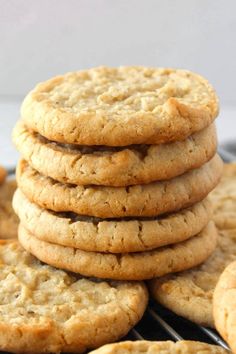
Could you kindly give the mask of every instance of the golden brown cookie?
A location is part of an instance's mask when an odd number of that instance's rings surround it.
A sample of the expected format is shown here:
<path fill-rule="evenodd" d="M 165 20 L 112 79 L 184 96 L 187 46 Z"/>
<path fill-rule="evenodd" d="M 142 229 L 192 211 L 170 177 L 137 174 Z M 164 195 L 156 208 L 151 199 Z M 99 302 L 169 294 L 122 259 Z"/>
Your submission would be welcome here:
<path fill-rule="evenodd" d="M 129 185 L 144 184 L 159 180 L 171 179 L 192 169 L 199 167 L 211 159 L 216 152 L 217 142 L 215 125 L 213 124 L 201 131 L 196 133 L 185 140 L 168 144 L 152 145 L 138 145 L 120 148 L 116 147 L 82 146 L 54 143 L 44 138 L 37 133 L 30 132 L 20 120 L 14 129 L 13 138 L 17 148 L 28 163 L 39 172 L 44 175 L 50 177 L 63 183 L 68 183 L 80 185 L 92 185 L 125 186 Z"/>
<path fill-rule="evenodd" d="M 197 323 L 205 326 L 214 327 L 212 302 L 214 289 L 221 274 L 225 267 L 231 262 L 236 259 L 236 229 L 228 229 L 224 230 L 219 230 L 218 244 L 215 251 L 208 260 L 201 265 L 190 270 L 173 275 L 166 276 L 158 279 L 153 279 L 150 283 L 151 292 L 153 297 L 162 304 L 177 314 Z M 204 247 L 204 242 L 201 246 Z"/>
<path fill-rule="evenodd" d="M 88 252 L 47 242 L 40 240 L 30 233 L 20 223 L 19 232 L 19 240 L 23 247 L 42 261 L 56 267 L 60 268 L 87 276 L 94 276 L 100 278 L 124 280 L 142 280 L 164 275 L 169 273 L 176 272 L 193 267 L 193 266 L 201 263 L 212 254 L 216 246 L 217 236 L 217 232 L 214 223 L 210 222 L 199 234 L 185 241 L 169 246 L 158 248 L 154 250 L 144 252 L 116 254 L 108 253 Z"/>
<path fill-rule="evenodd" d="M 86 217 L 71 213 L 57 213 L 44 209 L 29 201 L 18 188 L 14 196 L 13 205 L 15 210 L 20 219 L 23 226 L 39 239 L 49 242 L 80 249 L 85 251 L 104 252 L 119 253 L 144 251 L 167 245 L 183 241 L 199 233 L 208 223 L 211 217 L 211 206 L 207 200 L 198 203 L 187 209 L 182 210 L 177 213 L 171 214 L 161 217 L 154 218 L 122 220 L 123 219 L 110 219 L 106 220 L 98 218 Z"/>
<path fill-rule="evenodd" d="M 1 166 L 0 167 L 0 183 L 1 185 L 4 181 L 7 175 L 7 171 Z"/>
<path fill-rule="evenodd" d="M 12 238 L 16 238 L 17 236 L 18 222 L 19 224 L 18 218 L 14 211 L 12 207 L 12 200 L 14 192 L 16 188 L 16 182 L 13 180 L 9 181 L 7 181 L 1 185 L 0 186 L 0 239 Z"/>
<path fill-rule="evenodd" d="M 200 324 L 212 327 L 214 327 L 214 323 L 212 313 L 212 300 L 215 287 L 221 273 L 228 264 L 236 259 L 236 224 L 233 217 L 236 215 L 236 163 L 224 164 L 223 176 L 221 181 L 214 191 L 210 193 L 209 198 L 212 203 L 213 209 L 213 217 L 219 230 L 218 246 L 212 256 L 204 263 L 200 266 L 188 271 L 154 280 L 150 284 L 153 296 L 160 302 L 167 307 L 178 314 Z"/>
<path fill-rule="evenodd" d="M 136 67 L 130 67 L 113 68 L 101 67 L 67 74 L 53 78 L 36 86 L 26 97 L 21 107 L 21 115 L 26 125 L 51 140 L 66 143 L 72 143 L 84 145 L 98 145 L 121 146 L 133 144 L 157 144 L 169 141 L 184 140 L 189 136 L 211 124 L 218 114 L 218 99 L 211 85 L 202 77 L 189 71 L 172 69 Z"/>
<path fill-rule="evenodd" d="M 234 353 L 236 353 L 236 260 L 228 265 L 224 271 L 221 275 L 215 289 L 213 299 L 213 312 L 214 320 L 216 328 L 229 345 Z"/>
<path fill-rule="evenodd" d="M 147 291 L 144 284 L 135 282 L 123 282 L 103 281 L 96 279 L 85 279 L 43 264 L 21 248 L 18 242 L 10 242 L 0 241 L 0 256 L 1 270 L 0 275 L 1 287 L 0 298 L 1 314 L 0 337 L 0 350 L 15 353 L 59 353 L 63 352 L 76 353 L 81 353 L 89 349 L 96 348 L 104 344 L 117 340 L 126 334 L 141 318 L 145 310 L 148 299 Z"/>
<path fill-rule="evenodd" d="M 224 229 L 231 228 L 236 228 L 236 163 L 232 163 L 228 164 L 224 164 L 223 175 L 219 184 L 210 194 L 209 197 L 211 201 L 213 206 L 214 216 L 214 220 L 218 228 Z"/>
<path fill-rule="evenodd" d="M 204 199 L 219 181 L 222 171 L 222 160 L 216 155 L 213 159 L 198 169 L 192 170 L 182 175 L 171 180 L 142 185 L 123 187 L 83 186 L 77 186 L 69 184 L 63 184 L 42 175 L 32 168 L 24 161 L 20 161 L 17 170 L 17 180 L 19 187 L 29 199 L 31 201 L 44 208 L 56 211 L 70 211 L 81 215 L 94 216 L 104 218 L 131 217 L 131 216 L 146 217 L 154 216 L 179 210 L 186 208 Z"/>
<path fill-rule="evenodd" d="M 229 352 L 219 346 L 207 344 L 207 343 L 192 341 L 186 341 L 184 340 L 175 342 L 169 341 L 146 341 L 127 341 L 105 345 L 98 349 L 89 353 L 92 354 L 146 354 L 144 353 L 151 354 L 209 354 L 228 354 Z"/>

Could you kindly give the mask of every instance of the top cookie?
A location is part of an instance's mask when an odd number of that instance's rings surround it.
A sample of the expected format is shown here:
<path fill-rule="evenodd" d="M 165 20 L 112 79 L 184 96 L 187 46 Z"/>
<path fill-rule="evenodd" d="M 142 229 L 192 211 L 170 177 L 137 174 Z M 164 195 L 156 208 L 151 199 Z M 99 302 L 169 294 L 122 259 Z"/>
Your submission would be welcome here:
<path fill-rule="evenodd" d="M 183 70 L 137 67 L 122 67 L 116 68 L 100 67 L 92 69 L 71 73 L 56 77 L 38 85 L 26 97 L 22 105 L 21 114 L 24 121 L 27 126 L 47 138 L 58 142 L 88 145 L 98 145 L 121 146 L 133 144 L 157 144 L 171 141 L 182 140 L 193 133 L 202 129 L 210 124 L 216 117 L 218 113 L 218 99 L 213 89 L 207 80 L 196 74 Z"/>

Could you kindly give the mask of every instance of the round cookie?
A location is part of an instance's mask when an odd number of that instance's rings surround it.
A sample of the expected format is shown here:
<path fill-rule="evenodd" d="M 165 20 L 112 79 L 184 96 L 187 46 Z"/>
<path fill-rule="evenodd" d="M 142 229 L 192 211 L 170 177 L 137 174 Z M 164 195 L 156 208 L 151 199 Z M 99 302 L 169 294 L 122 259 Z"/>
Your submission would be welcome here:
<path fill-rule="evenodd" d="M 161 247 L 154 250 L 144 252 L 115 254 L 109 253 L 88 252 L 43 241 L 36 238 L 30 233 L 20 224 L 18 237 L 20 242 L 24 248 L 42 261 L 56 267 L 64 269 L 87 276 L 94 276 L 100 278 L 107 278 L 119 280 L 143 280 L 190 268 L 204 261 L 214 250 L 216 246 L 217 236 L 217 232 L 213 222 L 210 222 L 198 235 L 187 240 L 170 246 Z"/>
<path fill-rule="evenodd" d="M 17 178 L 18 186 L 28 198 L 31 201 L 44 208 L 59 212 L 70 211 L 81 215 L 94 216 L 104 218 L 131 217 L 133 216 L 144 217 L 150 217 L 183 209 L 188 207 L 205 198 L 208 194 L 216 185 L 220 178 L 222 170 L 222 162 L 217 154 L 213 159 L 198 169 L 192 170 L 180 176 L 168 181 L 157 182 L 145 185 L 141 185 L 124 187 L 84 186 L 77 186 L 69 184 L 63 184 L 39 174 L 36 170 L 32 169 L 25 161 L 20 161 L 17 170 Z"/>
<path fill-rule="evenodd" d="M 212 203 L 214 214 L 214 220 L 218 228 L 223 229 L 236 228 L 236 163 L 232 163 L 228 164 L 224 164 L 223 175 L 219 184 L 209 195 L 209 197 Z"/>
<path fill-rule="evenodd" d="M 4 181 L 7 175 L 7 171 L 1 166 L 0 167 L 0 183 L 1 185 Z"/>
<path fill-rule="evenodd" d="M 127 341 L 116 343 L 108 344 L 101 347 L 89 353 L 92 354 L 142 354 L 146 353 L 151 354 L 204 354 L 228 354 L 229 352 L 219 346 L 207 344 L 202 342 L 192 341 L 187 341 L 183 340 L 175 342 L 171 341 L 144 341 Z"/>
<path fill-rule="evenodd" d="M 214 320 L 216 328 L 229 345 L 233 353 L 236 353 L 236 260 L 228 265 L 224 271 L 221 275 L 215 289 L 213 299 L 213 312 Z"/>
<path fill-rule="evenodd" d="M 0 239 L 13 238 L 17 238 L 18 221 L 19 223 L 18 218 L 14 211 L 12 207 L 12 200 L 16 187 L 16 182 L 13 180 L 9 181 L 7 181 L 1 185 L 0 186 Z"/>
<path fill-rule="evenodd" d="M 146 308 L 148 297 L 146 287 L 141 283 L 118 282 L 84 279 L 43 264 L 34 257 L 22 249 L 17 242 L 8 242 L 0 241 L 0 255 L 1 271 L 0 276 L 1 286 L 0 301 L 1 307 L 0 330 L 0 350 L 5 352 L 26 353 L 58 353 L 62 352 L 81 353 L 88 349 L 96 348 L 106 343 L 117 340 L 126 334 L 141 318 Z"/>
<path fill-rule="evenodd" d="M 51 140 L 66 143 L 72 143 L 84 145 L 97 145 L 120 146 L 135 144 L 158 144 L 169 141 L 184 140 L 188 136 L 208 126 L 216 117 L 218 113 L 218 99 L 211 85 L 202 77 L 189 71 L 172 69 L 136 67 L 122 67 L 116 68 L 100 67 L 88 70 L 80 71 L 59 76 L 37 85 L 26 97 L 22 104 L 21 115 L 26 125 L 30 128 Z"/>
<path fill-rule="evenodd" d="M 17 148 L 20 152 L 25 160 L 40 173 L 63 183 L 68 183 L 80 185 L 92 185 L 125 186 L 129 185 L 144 184 L 159 180 L 170 179 L 187 171 L 199 167 L 212 158 L 216 151 L 217 145 L 216 129 L 214 124 L 182 141 L 167 144 L 153 145 L 137 145 L 124 148 L 110 147 L 65 145 L 56 143 L 49 141 L 38 134 L 28 130 L 20 120 L 14 129 L 13 138 Z"/>
<path fill-rule="evenodd" d="M 231 262 L 236 259 L 236 229 L 219 230 L 218 244 L 215 251 L 208 260 L 201 265 L 190 270 L 173 275 L 166 276 L 159 279 L 153 279 L 149 284 L 152 296 L 163 305 L 165 306 L 177 314 L 201 325 L 210 327 L 214 327 L 212 300 L 215 287 L 220 276 L 225 267 Z"/>
<path fill-rule="evenodd" d="M 97 218 L 87 217 L 82 217 L 78 214 L 64 213 L 57 213 L 41 208 L 27 199 L 22 192 L 18 189 L 14 195 L 13 204 L 15 210 L 20 219 L 23 226 L 36 237 L 41 240 L 86 251 L 119 253 L 136 252 L 150 250 L 159 247 L 183 241 L 199 233 L 208 223 L 211 217 L 211 206 L 207 200 L 198 203 L 187 209 L 182 210 L 177 213 L 157 218 L 132 220 L 110 219 L 106 220 Z"/>

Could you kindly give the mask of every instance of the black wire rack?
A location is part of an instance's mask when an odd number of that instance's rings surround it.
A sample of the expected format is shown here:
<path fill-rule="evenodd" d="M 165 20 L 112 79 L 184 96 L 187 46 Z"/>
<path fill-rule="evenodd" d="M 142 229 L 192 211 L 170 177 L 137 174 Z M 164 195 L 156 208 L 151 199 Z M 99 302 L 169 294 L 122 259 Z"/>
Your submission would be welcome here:
<path fill-rule="evenodd" d="M 214 329 L 204 327 L 191 322 L 175 314 L 154 301 L 151 299 L 142 319 L 128 334 L 123 340 L 150 340 L 155 341 L 172 340 L 176 341 L 181 340 L 192 340 L 205 342 L 211 344 L 215 344 L 220 346 L 229 351 L 228 345 L 225 342 Z M 224 161 L 225 162 L 229 162 L 236 161 L 236 144 L 229 143 L 231 144 L 219 147 L 218 152 Z M 14 169 L 12 169 L 9 173 L 14 173 Z"/>
<path fill-rule="evenodd" d="M 176 341 L 181 340 L 189 340 L 200 341 L 218 345 L 225 349 L 229 350 L 228 346 L 215 330 L 195 324 L 177 315 L 158 304 L 154 300 L 150 300 L 148 307 L 142 319 L 129 333 L 123 340 L 148 340 L 155 341 L 172 340 Z"/>

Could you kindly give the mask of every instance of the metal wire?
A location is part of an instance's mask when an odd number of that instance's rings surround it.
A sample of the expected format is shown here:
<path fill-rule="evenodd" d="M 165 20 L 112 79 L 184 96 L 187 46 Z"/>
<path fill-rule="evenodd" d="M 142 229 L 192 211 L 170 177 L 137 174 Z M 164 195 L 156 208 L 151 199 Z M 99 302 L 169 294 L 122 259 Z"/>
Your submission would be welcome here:
<path fill-rule="evenodd" d="M 131 331 L 131 334 L 135 339 L 140 340 L 144 340 L 145 339 L 134 327 Z"/>
<path fill-rule="evenodd" d="M 208 336 L 218 345 L 219 345 L 225 349 L 227 350 L 231 350 L 230 349 L 223 339 L 222 338 L 212 330 L 208 328 L 202 327 L 204 326 L 199 326 L 200 329 Z"/>
<path fill-rule="evenodd" d="M 147 309 L 146 314 L 150 316 L 152 320 L 156 321 L 161 328 L 175 341 L 184 340 L 188 340 L 190 339 L 188 333 L 187 328 L 186 326 L 186 330 L 184 330 L 184 323 L 183 326 L 182 331 L 185 332 L 185 337 L 183 338 L 163 317 L 158 314 L 157 313 L 155 309 L 154 309 L 149 305 Z M 209 342 L 212 343 L 212 342 L 218 345 L 227 350 L 231 350 L 230 349 L 223 339 L 214 331 L 208 328 L 195 324 L 196 328 L 197 328 L 201 331 L 209 338 Z M 146 339 L 145 336 L 140 333 L 142 331 L 137 329 L 137 328 L 138 327 L 134 328 L 130 331 L 131 336 L 136 340 L 142 340 Z M 171 313 L 172 319 L 172 321 L 179 319 L 181 318 L 179 317 L 173 313 Z M 156 340 L 160 340 L 157 335 L 154 339 Z"/>
<path fill-rule="evenodd" d="M 179 340 L 183 340 L 183 339 L 166 321 L 162 318 L 153 310 L 149 307 L 148 307 L 147 311 L 155 321 L 157 321 L 163 328 L 173 339 L 177 341 Z"/>

